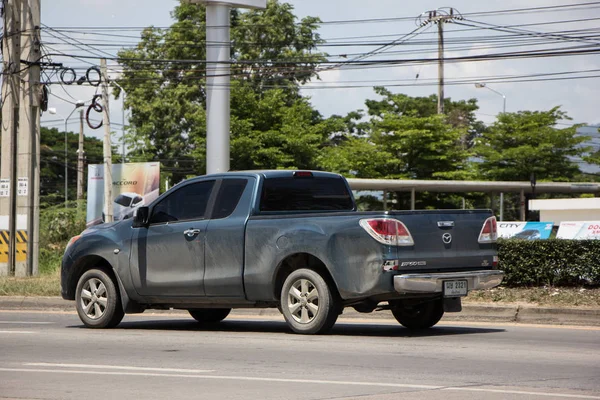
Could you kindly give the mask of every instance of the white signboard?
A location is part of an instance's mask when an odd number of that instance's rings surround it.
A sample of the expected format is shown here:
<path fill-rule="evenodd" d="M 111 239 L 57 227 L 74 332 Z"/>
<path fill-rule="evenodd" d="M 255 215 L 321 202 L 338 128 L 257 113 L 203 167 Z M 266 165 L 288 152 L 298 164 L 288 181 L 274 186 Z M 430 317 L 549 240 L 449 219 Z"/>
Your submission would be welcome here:
<path fill-rule="evenodd" d="M 25 178 L 22 177 L 18 178 L 17 189 L 17 195 L 20 196 L 27 196 L 28 192 L 28 178 L 24 177 Z"/>
<path fill-rule="evenodd" d="M 0 179 L 0 197 L 9 197 L 10 193 L 10 180 L 8 179 Z"/>
<path fill-rule="evenodd" d="M 539 239 L 548 239 L 552 233 L 553 223 L 551 222 L 539 222 L 501 221 L 497 223 L 499 237 L 504 238 L 517 238 L 530 240 Z"/>
<path fill-rule="evenodd" d="M 112 164 L 112 171 L 113 216 L 115 221 L 132 217 L 136 208 L 148 204 L 158 197 L 159 193 L 160 173 L 160 164 L 156 162 L 144 163 Z M 104 165 L 88 165 L 87 226 L 98 224 L 104 222 Z"/>
<path fill-rule="evenodd" d="M 582 240 L 589 239 L 600 239 L 600 221 L 562 221 L 560 224 L 557 234 L 557 239 L 578 239 Z"/>

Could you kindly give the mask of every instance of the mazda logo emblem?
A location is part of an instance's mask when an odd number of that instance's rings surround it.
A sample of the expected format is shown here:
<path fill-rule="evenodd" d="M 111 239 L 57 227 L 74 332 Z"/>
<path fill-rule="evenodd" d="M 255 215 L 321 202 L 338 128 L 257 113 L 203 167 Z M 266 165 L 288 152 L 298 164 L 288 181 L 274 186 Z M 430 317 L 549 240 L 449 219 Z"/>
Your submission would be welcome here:
<path fill-rule="evenodd" d="M 445 244 L 450 244 L 452 241 L 452 235 L 449 233 L 445 233 L 442 235 L 442 239 Z"/>

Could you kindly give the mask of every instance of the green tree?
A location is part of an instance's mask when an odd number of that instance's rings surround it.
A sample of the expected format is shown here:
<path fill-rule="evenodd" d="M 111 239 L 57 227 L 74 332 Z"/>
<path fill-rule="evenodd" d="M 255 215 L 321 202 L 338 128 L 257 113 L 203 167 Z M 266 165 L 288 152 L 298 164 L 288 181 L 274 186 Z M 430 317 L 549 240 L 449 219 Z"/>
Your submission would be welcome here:
<path fill-rule="evenodd" d="M 369 115 L 376 117 L 382 118 L 384 114 L 391 114 L 399 116 L 407 115 L 421 117 L 431 117 L 437 115 L 437 95 L 431 95 L 427 97 L 411 97 L 401 93 L 394 93 L 383 87 L 375 87 L 374 92 L 383 98 L 379 100 L 367 100 L 365 104 L 367 105 Z M 450 98 L 444 98 L 445 122 L 452 126 L 453 128 L 462 129 L 461 143 L 464 148 L 468 148 L 472 146 L 475 138 L 481 135 L 485 130 L 485 126 L 482 121 L 477 119 L 475 113 L 479 108 L 476 99 L 454 101 Z"/>
<path fill-rule="evenodd" d="M 341 173 L 349 177 L 368 178 L 423 179 L 429 180 L 442 179 L 475 179 L 476 172 L 469 160 L 470 154 L 470 137 L 476 137 L 475 132 L 483 132 L 482 124 L 475 119 L 474 112 L 478 107 L 475 100 L 453 102 L 449 99 L 445 100 L 450 115 L 437 115 L 436 96 L 414 98 L 401 94 L 394 94 L 382 87 L 376 87 L 375 91 L 383 99 L 366 101 L 367 112 L 360 110 L 350 113 L 345 117 L 332 117 L 343 123 L 342 128 L 333 135 L 329 147 L 324 150 L 320 163 L 327 169 Z M 419 194 L 417 201 L 418 208 L 455 208 L 461 206 L 462 198 L 431 193 Z M 406 193 L 395 193 L 392 202 L 394 208 L 410 208 L 410 195 Z M 376 203 L 370 201 L 364 204 L 369 207 Z"/>
<path fill-rule="evenodd" d="M 501 114 L 496 122 L 483 135 L 475 150 L 482 161 L 479 167 L 483 177 L 490 180 L 529 181 L 533 173 L 538 181 L 571 181 L 579 172 L 578 166 L 572 161 L 571 157 L 580 156 L 589 150 L 581 144 L 590 138 L 576 135 L 577 125 L 565 128 L 557 128 L 557 123 L 562 120 L 569 119 L 566 113 L 555 107 L 548 111 L 526 111 Z"/>
<path fill-rule="evenodd" d="M 398 161 L 398 167 L 392 175 L 399 178 L 412 179 L 469 179 L 472 175 L 468 167 L 469 152 L 463 149 L 459 142 L 465 130 L 454 128 L 446 122 L 445 116 L 439 115 L 424 117 L 384 113 L 380 121 L 373 121 L 372 141 L 393 155 Z"/>
<path fill-rule="evenodd" d="M 254 10 L 242 13 L 232 9 L 231 28 L 232 48 L 231 121 L 232 143 L 232 169 L 294 166 L 299 167 L 314 167 L 314 157 L 326 134 L 326 123 L 299 94 L 298 85 L 315 76 L 317 62 L 325 59 L 325 55 L 314 50 L 322 42 L 316 30 L 319 19 L 307 17 L 298 22 L 290 5 L 269 0 L 267 10 Z M 124 72 L 120 83 L 128 94 L 126 104 L 131 111 L 129 143 L 135 160 L 160 160 L 167 170 L 172 170 L 175 180 L 191 175 L 205 172 L 206 102 L 205 65 L 205 8 L 199 5 L 182 3 L 171 13 L 176 22 L 168 29 L 146 28 L 136 48 L 124 50 L 119 53 Z"/>
<path fill-rule="evenodd" d="M 468 179 L 474 177 L 474 171 L 469 166 L 468 159 L 470 154 L 463 144 L 463 140 L 469 129 L 468 119 L 474 119 L 473 111 L 477 108 L 475 102 L 448 102 L 450 109 L 463 110 L 467 115 L 464 123 L 450 124 L 448 116 L 436 114 L 435 96 L 414 98 L 401 94 L 393 94 L 385 88 L 377 87 L 375 92 L 384 98 L 380 100 L 367 100 L 367 117 L 362 110 L 353 112 L 344 117 L 333 117 L 344 123 L 343 130 L 336 133 L 330 146 L 325 152 L 321 163 L 328 168 L 342 173 L 365 178 L 442 179 Z"/>
<path fill-rule="evenodd" d="M 48 128 L 42 127 L 40 133 L 40 203 L 42 207 L 46 207 L 64 202 L 65 156 L 65 133 L 55 128 Z M 76 200 L 77 175 L 79 133 L 67 132 L 67 156 L 69 199 Z M 103 162 L 103 141 L 93 137 L 85 137 L 84 141 L 85 157 L 85 164 L 98 164 Z M 87 176 L 87 168 L 84 168 L 84 176 Z"/>

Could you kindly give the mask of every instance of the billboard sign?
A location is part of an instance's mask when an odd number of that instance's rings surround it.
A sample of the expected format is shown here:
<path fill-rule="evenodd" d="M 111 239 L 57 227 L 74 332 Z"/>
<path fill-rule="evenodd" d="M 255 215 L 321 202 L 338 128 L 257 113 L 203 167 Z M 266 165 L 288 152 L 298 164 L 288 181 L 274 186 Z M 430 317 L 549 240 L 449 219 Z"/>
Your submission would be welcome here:
<path fill-rule="evenodd" d="M 112 187 L 113 215 L 115 221 L 130 218 L 137 207 L 147 205 L 159 196 L 160 165 L 157 161 L 149 163 L 112 164 Z M 88 165 L 88 180 L 87 227 L 104 222 L 105 209 L 104 204 L 104 164 Z"/>
<path fill-rule="evenodd" d="M 580 240 L 593 239 L 600 239 L 600 221 L 562 221 L 560 224 L 557 234 L 557 238 L 562 239 L 576 239 Z"/>
<path fill-rule="evenodd" d="M 517 221 L 513 222 L 502 221 L 497 223 L 499 237 L 504 238 L 514 238 L 530 240 L 539 239 L 548 239 L 552 233 L 553 223 L 551 222 L 521 222 Z"/>

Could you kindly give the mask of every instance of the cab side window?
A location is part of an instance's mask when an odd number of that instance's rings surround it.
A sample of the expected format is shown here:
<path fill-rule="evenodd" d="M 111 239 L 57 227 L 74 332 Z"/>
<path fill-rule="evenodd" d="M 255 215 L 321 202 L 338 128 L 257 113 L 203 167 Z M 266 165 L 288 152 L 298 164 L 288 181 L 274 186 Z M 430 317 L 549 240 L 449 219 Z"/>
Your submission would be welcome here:
<path fill-rule="evenodd" d="M 236 208 L 247 184 L 247 179 L 224 179 L 221 184 L 219 192 L 216 200 L 212 219 L 221 219 L 230 216 Z"/>
<path fill-rule="evenodd" d="M 203 219 L 205 215 L 208 203 L 215 181 L 205 181 L 187 185 L 177 190 L 162 200 L 153 208 L 152 215 L 149 222 L 152 224 L 199 219 Z"/>

